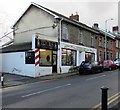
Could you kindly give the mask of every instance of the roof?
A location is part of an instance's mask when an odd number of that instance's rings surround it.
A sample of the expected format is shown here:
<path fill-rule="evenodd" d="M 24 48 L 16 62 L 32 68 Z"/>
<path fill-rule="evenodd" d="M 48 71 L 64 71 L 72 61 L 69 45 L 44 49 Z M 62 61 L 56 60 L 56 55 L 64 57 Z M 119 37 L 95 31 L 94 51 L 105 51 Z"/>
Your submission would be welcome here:
<path fill-rule="evenodd" d="M 13 44 L 8 46 L 1 49 L 0 48 L 0 53 L 14 52 L 26 51 L 31 50 L 32 46 L 32 42 L 26 42 L 28 43 L 17 44 Z"/>
<path fill-rule="evenodd" d="M 115 39 L 116 37 L 116 36 L 109 32 L 107 32 L 107 37 L 112 38 L 110 39 Z M 100 34 L 105 35 L 105 30 L 101 29 L 99 29 Z"/>
<path fill-rule="evenodd" d="M 54 11 L 44 7 L 40 5 L 33 2 L 29 5 L 29 6 L 25 11 L 19 18 L 15 23 L 13 26 L 14 29 L 15 26 L 21 19 L 26 13 L 30 8 L 32 6 L 34 6 L 38 8 L 43 10 L 52 15 L 57 19 L 63 19 L 63 20 L 75 25 L 85 29 L 89 31 L 91 31 L 95 33 L 98 33 L 98 31 L 80 22 L 75 20 L 73 20 L 65 16 Z"/>

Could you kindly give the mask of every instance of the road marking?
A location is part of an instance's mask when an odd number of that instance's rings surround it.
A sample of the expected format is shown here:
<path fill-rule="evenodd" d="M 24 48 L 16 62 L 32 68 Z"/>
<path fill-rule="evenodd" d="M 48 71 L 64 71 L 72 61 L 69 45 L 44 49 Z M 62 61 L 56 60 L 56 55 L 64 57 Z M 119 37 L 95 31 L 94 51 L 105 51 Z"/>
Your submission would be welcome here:
<path fill-rule="evenodd" d="M 65 84 L 67 85 L 56 86 L 58 87 L 51 88 L 37 92 L 25 95 L 21 96 L 23 98 L 28 97 L 34 95 L 39 94 L 50 91 L 60 88 L 67 87 L 65 86 L 70 86 L 72 84 Z"/>
<path fill-rule="evenodd" d="M 87 81 L 99 78 L 107 76 L 105 75 L 100 75 L 102 76 L 94 77 L 86 79 Z"/>
<path fill-rule="evenodd" d="M 109 98 L 108 99 L 108 106 L 113 102 L 117 100 L 117 98 L 118 100 L 120 96 L 120 92 L 118 93 L 117 93 Z M 101 107 L 101 103 L 97 104 L 99 105 L 94 106 L 91 110 L 102 110 L 100 109 Z"/>

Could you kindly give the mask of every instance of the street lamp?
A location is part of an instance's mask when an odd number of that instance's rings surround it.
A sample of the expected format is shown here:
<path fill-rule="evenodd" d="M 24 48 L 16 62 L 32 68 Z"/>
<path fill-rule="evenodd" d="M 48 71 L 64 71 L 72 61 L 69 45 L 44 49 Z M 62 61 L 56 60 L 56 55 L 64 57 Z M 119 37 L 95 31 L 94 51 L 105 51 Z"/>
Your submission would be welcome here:
<path fill-rule="evenodd" d="M 111 20 L 113 20 L 113 18 L 112 18 L 105 20 L 105 60 L 107 60 L 107 22 Z"/>

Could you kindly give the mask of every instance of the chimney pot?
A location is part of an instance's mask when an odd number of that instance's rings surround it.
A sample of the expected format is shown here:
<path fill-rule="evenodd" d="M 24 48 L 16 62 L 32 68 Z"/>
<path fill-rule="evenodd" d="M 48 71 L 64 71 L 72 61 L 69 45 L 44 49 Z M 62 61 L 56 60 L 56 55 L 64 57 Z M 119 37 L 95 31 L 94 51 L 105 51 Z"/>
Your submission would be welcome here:
<path fill-rule="evenodd" d="M 71 14 L 71 16 L 69 18 L 73 20 L 79 21 L 79 16 L 77 12 L 76 11 L 76 15 Z"/>

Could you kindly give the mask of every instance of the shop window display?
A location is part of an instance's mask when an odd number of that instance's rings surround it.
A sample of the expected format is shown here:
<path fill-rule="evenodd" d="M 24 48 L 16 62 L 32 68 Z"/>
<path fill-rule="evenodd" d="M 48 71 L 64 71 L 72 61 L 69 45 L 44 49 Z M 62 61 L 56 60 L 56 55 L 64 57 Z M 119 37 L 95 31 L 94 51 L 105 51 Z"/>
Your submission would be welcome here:
<path fill-rule="evenodd" d="M 52 51 L 50 50 L 40 49 L 40 66 L 43 66 L 41 65 L 46 66 L 48 65 L 49 66 L 53 65 L 52 64 Z"/>
<path fill-rule="evenodd" d="M 67 49 L 62 49 L 62 65 L 69 66 L 73 66 L 71 65 L 75 66 L 76 64 L 76 59 L 75 61 L 76 57 L 76 51 Z"/>
<path fill-rule="evenodd" d="M 94 62 L 95 60 L 95 54 L 93 53 L 86 52 L 85 55 L 85 59 L 89 61 Z"/>

